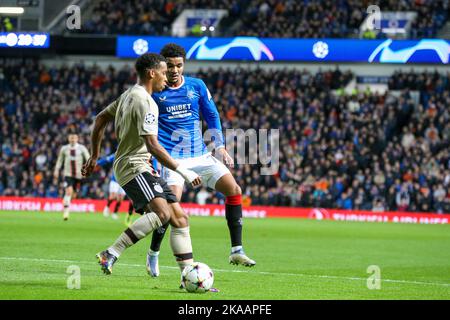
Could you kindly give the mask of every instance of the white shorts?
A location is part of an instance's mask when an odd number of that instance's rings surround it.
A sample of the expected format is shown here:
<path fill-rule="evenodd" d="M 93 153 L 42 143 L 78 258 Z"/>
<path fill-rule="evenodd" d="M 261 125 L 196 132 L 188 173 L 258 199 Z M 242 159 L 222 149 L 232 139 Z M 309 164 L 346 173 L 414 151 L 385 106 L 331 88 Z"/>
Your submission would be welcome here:
<path fill-rule="evenodd" d="M 125 196 L 126 193 L 125 192 L 121 186 L 115 181 L 110 181 L 109 186 L 109 194 L 114 193 Z"/>
<path fill-rule="evenodd" d="M 230 170 L 221 162 L 217 159 L 210 154 L 212 153 L 207 153 L 207 154 L 197 157 L 182 159 L 176 159 L 177 162 L 183 165 L 187 168 L 197 173 L 202 179 L 202 185 L 210 188 L 215 189 L 216 182 L 224 175 L 230 173 Z M 174 185 L 183 186 L 185 181 L 183 177 L 176 172 L 167 168 L 163 167 L 161 171 L 161 177 L 166 181 L 168 185 Z"/>

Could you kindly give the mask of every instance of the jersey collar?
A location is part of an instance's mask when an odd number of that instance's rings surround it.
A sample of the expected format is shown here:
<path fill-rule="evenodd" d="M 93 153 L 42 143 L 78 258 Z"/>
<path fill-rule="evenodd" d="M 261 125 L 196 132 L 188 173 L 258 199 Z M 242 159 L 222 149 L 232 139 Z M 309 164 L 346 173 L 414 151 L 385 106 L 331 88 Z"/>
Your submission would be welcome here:
<path fill-rule="evenodd" d="M 173 87 L 167 86 L 167 88 L 171 90 L 175 90 L 180 88 L 184 85 L 185 81 L 185 79 L 183 75 L 182 77 L 182 82 L 179 86 L 175 87 Z"/>
<path fill-rule="evenodd" d="M 136 82 L 135 87 L 140 89 L 144 91 L 148 96 L 151 96 L 147 91 L 145 87 L 137 83 Z"/>

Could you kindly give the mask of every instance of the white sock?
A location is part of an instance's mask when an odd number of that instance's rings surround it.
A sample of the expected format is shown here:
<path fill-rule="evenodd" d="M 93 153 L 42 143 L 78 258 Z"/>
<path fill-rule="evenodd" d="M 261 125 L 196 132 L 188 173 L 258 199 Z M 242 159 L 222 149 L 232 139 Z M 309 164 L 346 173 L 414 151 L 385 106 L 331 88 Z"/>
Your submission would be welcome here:
<path fill-rule="evenodd" d="M 129 227 L 133 232 L 139 240 L 143 238 L 152 232 L 156 229 L 162 226 L 162 225 L 161 221 L 157 214 L 153 212 L 150 212 L 145 214 L 138 219 Z"/>
<path fill-rule="evenodd" d="M 127 229 L 119 236 L 112 246 L 108 248 L 109 252 L 114 255 L 118 258 L 127 248 L 131 246 L 162 225 L 160 219 L 154 212 L 150 212 L 145 214 L 138 219 Z"/>
<path fill-rule="evenodd" d="M 107 249 L 107 250 L 110 254 L 114 255 L 117 259 L 120 255 L 120 253 L 116 251 L 114 247 L 112 246 Z"/>
<path fill-rule="evenodd" d="M 68 218 L 70 210 L 71 196 L 66 195 L 63 197 L 63 201 L 64 211 L 63 209 L 64 214 L 64 218 Z"/>
<path fill-rule="evenodd" d="M 242 250 L 243 249 L 242 246 L 235 246 L 231 248 L 231 252 L 234 253 L 235 253 Z"/>
<path fill-rule="evenodd" d="M 188 265 L 193 264 L 192 245 L 189 231 L 189 227 L 180 228 L 176 228 L 172 227 L 170 237 L 170 244 L 174 255 L 179 266 L 181 271 Z"/>

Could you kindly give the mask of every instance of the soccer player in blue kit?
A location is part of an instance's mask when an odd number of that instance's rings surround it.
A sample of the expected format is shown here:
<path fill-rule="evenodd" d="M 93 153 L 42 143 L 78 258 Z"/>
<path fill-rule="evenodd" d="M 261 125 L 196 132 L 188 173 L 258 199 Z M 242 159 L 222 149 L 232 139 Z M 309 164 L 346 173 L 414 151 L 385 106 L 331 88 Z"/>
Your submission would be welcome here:
<path fill-rule="evenodd" d="M 206 186 L 224 194 L 226 198 L 225 207 L 225 213 L 231 240 L 231 253 L 229 257 L 229 262 L 236 265 L 253 266 L 257 263 L 245 254 L 242 245 L 242 192 L 230 171 L 225 165 L 233 166 L 234 161 L 225 149 L 223 136 L 219 113 L 210 93 L 205 84 L 201 79 L 183 76 L 183 72 L 186 55 L 185 49 L 173 42 L 164 46 L 160 54 L 166 58 L 168 68 L 167 77 L 168 86 L 162 91 L 151 95 L 159 107 L 159 122 L 158 141 L 171 155 L 175 159 L 199 175 Z M 147 257 L 147 272 L 154 277 L 159 276 L 158 257 L 161 243 L 168 225 L 164 225 L 153 232 L 152 241 Z M 163 167 L 161 171 L 162 178 L 166 181 L 179 201 L 183 193 L 184 179 L 179 174 L 167 168 Z M 209 130 L 213 133 L 216 157 L 223 160 L 224 164 L 211 155 L 204 142 L 200 127 L 201 115 L 206 122 Z"/>

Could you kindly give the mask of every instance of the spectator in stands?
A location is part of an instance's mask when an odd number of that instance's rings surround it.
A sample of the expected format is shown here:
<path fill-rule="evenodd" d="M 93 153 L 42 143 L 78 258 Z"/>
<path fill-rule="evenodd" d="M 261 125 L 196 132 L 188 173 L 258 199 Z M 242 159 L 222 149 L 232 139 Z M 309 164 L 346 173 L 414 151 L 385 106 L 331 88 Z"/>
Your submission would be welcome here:
<path fill-rule="evenodd" d="M 206 204 L 208 199 L 209 199 L 211 195 L 210 194 L 206 189 L 207 188 L 202 187 L 198 193 L 197 192 L 196 199 L 196 203 L 200 205 L 202 205 Z"/>

